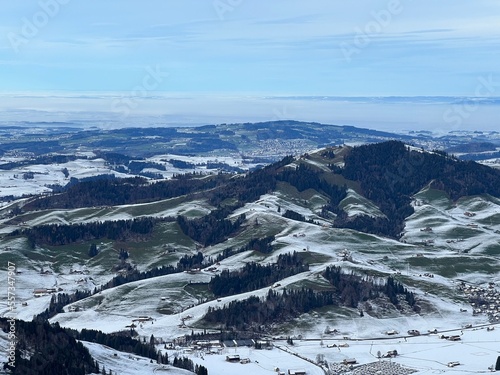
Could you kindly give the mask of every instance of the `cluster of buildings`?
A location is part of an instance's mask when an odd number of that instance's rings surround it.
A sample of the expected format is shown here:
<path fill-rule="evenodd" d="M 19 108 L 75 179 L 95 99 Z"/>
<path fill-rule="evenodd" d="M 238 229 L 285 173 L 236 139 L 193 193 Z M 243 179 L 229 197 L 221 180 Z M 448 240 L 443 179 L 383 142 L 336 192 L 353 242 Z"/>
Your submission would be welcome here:
<path fill-rule="evenodd" d="M 500 292 L 493 286 L 496 285 L 492 282 L 489 283 L 488 287 L 481 287 L 468 284 L 461 282 L 459 288 L 468 298 L 473 308 L 473 315 L 484 314 L 488 315 L 489 321 L 500 321 Z"/>
<path fill-rule="evenodd" d="M 40 297 L 55 293 L 59 291 L 62 291 L 62 288 L 36 288 L 38 289 L 34 289 L 33 294 L 36 297 Z"/>

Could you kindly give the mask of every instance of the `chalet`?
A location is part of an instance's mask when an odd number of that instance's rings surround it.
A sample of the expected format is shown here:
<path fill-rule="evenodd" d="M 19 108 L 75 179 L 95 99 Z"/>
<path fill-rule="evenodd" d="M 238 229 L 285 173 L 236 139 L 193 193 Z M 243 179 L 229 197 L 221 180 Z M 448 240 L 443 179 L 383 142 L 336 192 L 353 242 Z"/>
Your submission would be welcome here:
<path fill-rule="evenodd" d="M 474 213 L 467 211 L 463 213 L 465 214 L 464 215 L 468 217 L 473 217 L 477 214 L 475 213 Z"/>
<path fill-rule="evenodd" d="M 141 322 L 152 321 L 153 319 L 153 318 L 145 316 L 141 316 L 137 318 L 132 320 L 134 322 Z"/>
<path fill-rule="evenodd" d="M 460 365 L 460 362 L 456 361 L 451 361 L 453 362 L 450 362 L 446 365 L 449 367 L 454 367 Z"/>
<path fill-rule="evenodd" d="M 220 341 L 218 340 L 210 340 L 209 342 L 209 346 L 213 348 L 222 348 L 222 345 Z"/>
<path fill-rule="evenodd" d="M 395 335 L 399 333 L 398 331 L 394 330 L 393 330 L 386 331 L 386 334 L 389 335 Z"/>
<path fill-rule="evenodd" d="M 40 289 L 34 289 L 33 293 L 35 297 L 39 297 L 47 295 L 48 293 L 47 289 L 43 288 L 38 288 Z"/>
<path fill-rule="evenodd" d="M 262 347 L 272 347 L 273 345 L 273 341 L 270 339 L 259 339 L 254 342 Z"/>
<path fill-rule="evenodd" d="M 289 368 L 288 373 L 288 375 L 305 375 L 306 373 L 306 371 L 301 369 L 299 370 L 290 370 Z"/>
<path fill-rule="evenodd" d="M 235 363 L 240 362 L 240 356 L 238 355 L 227 355 L 226 357 L 226 361 L 228 362 Z"/>
<path fill-rule="evenodd" d="M 393 358 L 397 356 L 398 354 L 397 350 L 391 350 L 389 351 L 385 354 L 382 355 L 383 358 Z"/>
<path fill-rule="evenodd" d="M 200 340 L 195 343 L 195 345 L 201 348 L 207 348 L 211 345 L 209 345 L 209 341 L 207 340 Z"/>
<path fill-rule="evenodd" d="M 452 341 L 460 341 L 461 339 L 460 335 L 451 335 L 453 336 L 449 336 L 447 339 L 447 340 Z"/>
<path fill-rule="evenodd" d="M 413 330 L 408 330 L 408 334 L 412 336 L 419 336 L 420 334 L 421 333 L 417 330 L 411 329 Z"/>
<path fill-rule="evenodd" d="M 357 363 L 357 360 L 354 358 L 346 358 L 348 359 L 344 359 L 343 362 L 344 365 L 352 365 Z"/>
<path fill-rule="evenodd" d="M 248 358 L 243 358 L 245 359 L 241 359 L 240 362 L 242 364 L 247 364 L 251 362 L 252 361 Z"/>

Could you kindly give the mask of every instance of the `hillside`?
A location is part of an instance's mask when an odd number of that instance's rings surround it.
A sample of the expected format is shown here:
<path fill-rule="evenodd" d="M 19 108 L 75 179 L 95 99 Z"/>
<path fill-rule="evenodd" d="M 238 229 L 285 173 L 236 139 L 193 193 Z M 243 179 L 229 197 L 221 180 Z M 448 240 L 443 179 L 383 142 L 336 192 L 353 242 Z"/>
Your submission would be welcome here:
<path fill-rule="evenodd" d="M 321 340 L 326 326 L 337 328 L 342 336 L 368 339 L 384 337 L 391 328 L 403 333 L 415 328 L 424 333 L 431 325 L 443 330 L 498 322 L 497 306 L 488 300 L 499 280 L 500 230 L 500 171 L 472 162 L 461 161 L 442 152 L 429 152 L 395 141 L 353 147 L 330 147 L 286 158 L 262 168 L 237 174 L 189 175 L 171 180 L 154 182 L 144 179 L 95 179 L 74 183 L 52 195 L 28 198 L 4 209 L 0 227 L 1 261 L 16 264 L 17 318 L 28 320 L 48 309 L 50 321 L 74 329 L 98 329 L 108 333 L 124 330 L 133 323 L 140 338 L 159 337 L 168 342 L 196 333 L 213 332 L 212 338 L 233 337 L 304 336 Z M 56 288 L 55 294 L 72 296 L 59 298 L 56 306 L 50 290 L 35 298 L 33 291 L 42 288 Z M 484 291 L 472 298 L 463 285 L 471 285 Z M 487 308 L 473 314 L 472 303 L 487 304 Z M 96 245 L 97 253 L 90 255 L 90 246 Z M 244 324 L 236 318 L 245 311 Z M 87 344 L 99 356 L 102 350 Z M 248 280 L 244 286 L 236 280 Z"/>

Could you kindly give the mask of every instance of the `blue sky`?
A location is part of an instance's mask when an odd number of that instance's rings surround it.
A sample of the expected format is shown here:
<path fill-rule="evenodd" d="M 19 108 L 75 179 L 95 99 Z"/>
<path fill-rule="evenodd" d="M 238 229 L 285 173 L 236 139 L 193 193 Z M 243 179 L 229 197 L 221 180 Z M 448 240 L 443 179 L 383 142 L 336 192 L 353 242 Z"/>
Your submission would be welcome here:
<path fill-rule="evenodd" d="M 0 92 L 4 95 L 24 93 L 32 94 L 89 92 L 112 93 L 148 97 L 158 92 L 169 95 L 226 95 L 243 97 L 247 95 L 402 96 L 476 96 L 478 81 L 481 77 L 500 83 L 500 2 L 496 0 L 357 0 L 353 1 L 319 0 L 66 0 L 9 1 L 1 0 L 0 25 Z M 487 96 L 500 96 L 499 86 L 486 92 Z"/>

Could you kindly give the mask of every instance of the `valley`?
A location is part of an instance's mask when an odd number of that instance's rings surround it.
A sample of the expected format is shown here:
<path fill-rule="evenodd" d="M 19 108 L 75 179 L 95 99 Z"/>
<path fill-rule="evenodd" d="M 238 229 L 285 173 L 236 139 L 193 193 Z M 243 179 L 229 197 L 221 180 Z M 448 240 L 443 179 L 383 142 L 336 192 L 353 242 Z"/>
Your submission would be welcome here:
<path fill-rule="evenodd" d="M 186 356 L 212 374 L 232 372 L 254 374 L 303 369 L 309 374 L 374 374 L 386 367 L 402 375 L 396 363 L 419 374 L 485 372 L 498 358 L 497 338 L 500 319 L 500 172 L 441 154 L 393 141 L 365 146 L 374 156 L 366 165 L 367 174 L 355 175 L 358 148 L 346 145 L 325 147 L 309 142 L 286 159 L 282 153 L 255 153 L 255 149 L 242 151 L 201 151 L 195 156 L 167 153 L 131 156 L 128 160 L 114 154 L 118 149 L 77 151 L 74 161 L 34 165 L 24 157 L 7 160 L 20 164 L 1 171 L 0 263 L 15 264 L 16 318 L 29 321 L 50 307 L 53 296 L 84 291 L 90 295 L 65 305 L 48 320 L 73 330 L 92 329 L 110 334 L 133 329 L 139 339 L 156 338 L 155 348 L 172 358 Z M 247 322 L 245 329 L 207 320 L 207 312 L 244 301 L 254 296 L 265 302 L 273 292 L 279 295 L 296 291 L 332 294 L 334 302 L 312 309 L 304 303 L 304 312 L 287 315 L 278 311 L 274 320 Z M 217 297 L 209 285 L 215 275 L 242 270 L 246 264 L 275 264 L 282 255 L 296 253 L 309 269 L 252 290 Z M 186 372 L 92 343 L 84 343 L 94 357 L 118 374 Z M 140 234 L 132 231 L 116 236 L 96 236 L 84 230 L 81 238 L 60 237 L 73 227 L 139 219 L 152 219 L 151 230 Z M 369 285 L 382 286 L 382 290 L 358 299 L 350 283 L 342 287 L 332 284 L 325 276 L 326 269 L 333 266 Z M 96 187 L 108 174 L 119 189 L 139 185 L 145 193 L 140 197 L 110 195 Z M 393 296 L 384 286 L 390 278 L 414 295 L 415 303 L 411 305 L 402 292 Z M 206 341 L 253 340 L 251 346 L 214 345 L 210 348 L 196 343 Z M 71 193 L 87 185 L 94 203 L 87 205 Z M 29 230 L 53 225 L 46 239 L 31 237 Z M 166 274 L 145 276 L 148 271 L 168 265 L 174 268 Z M 443 165 L 443 173 L 433 176 L 424 166 Z M 166 179 L 175 183 L 162 186 L 161 194 L 147 194 Z M 145 163 L 135 174 L 129 169 L 133 160 Z M 13 315 L 6 303 L 1 303 L 0 312 L 3 317 Z M 250 363 L 231 363 L 226 357 L 234 354 Z M 399 354 L 393 358 L 379 358 L 378 354 L 393 350 Z M 225 232 L 212 238 L 210 230 L 215 224 Z M 252 305 L 256 312 L 271 309 L 271 304 Z M 269 350 L 256 348 L 257 340 L 270 344 Z M 190 173 L 187 185 L 175 175 Z M 4 333 L 0 334 L 0 347 L 8 345 Z M 59 244 L 49 243 L 52 235 L 62 239 Z M 88 255 L 93 243 L 98 254 Z M 2 266 L 2 278 L 7 279 L 7 268 Z M 439 336 L 458 336 L 456 342 Z M 33 172 L 33 178 L 19 176 Z"/>

